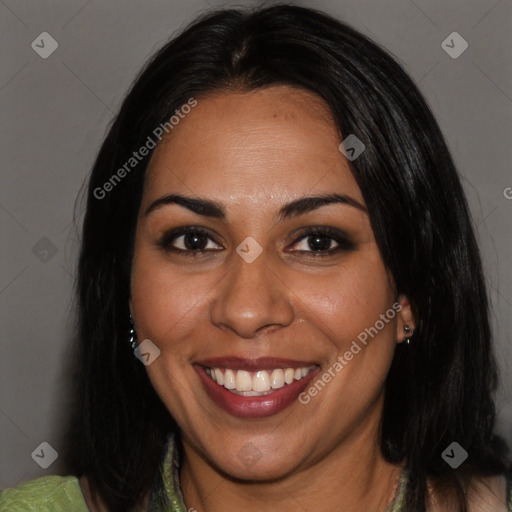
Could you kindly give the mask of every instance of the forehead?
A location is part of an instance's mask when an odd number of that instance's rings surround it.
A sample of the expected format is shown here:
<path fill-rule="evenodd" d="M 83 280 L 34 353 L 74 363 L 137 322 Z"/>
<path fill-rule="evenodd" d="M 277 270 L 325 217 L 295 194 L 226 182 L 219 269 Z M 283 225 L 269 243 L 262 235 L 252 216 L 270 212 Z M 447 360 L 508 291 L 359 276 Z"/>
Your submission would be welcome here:
<path fill-rule="evenodd" d="M 187 114 L 180 121 L 155 149 L 148 167 L 143 202 L 147 202 L 164 193 L 177 192 L 215 197 L 227 203 L 241 201 L 267 201 L 271 198 L 291 199 L 309 192 L 322 193 L 342 192 L 362 201 L 362 195 L 350 171 L 347 161 L 337 148 L 342 140 L 326 102 L 311 92 L 284 86 L 277 86 L 245 92 L 221 91 L 197 99 L 197 105 Z"/>

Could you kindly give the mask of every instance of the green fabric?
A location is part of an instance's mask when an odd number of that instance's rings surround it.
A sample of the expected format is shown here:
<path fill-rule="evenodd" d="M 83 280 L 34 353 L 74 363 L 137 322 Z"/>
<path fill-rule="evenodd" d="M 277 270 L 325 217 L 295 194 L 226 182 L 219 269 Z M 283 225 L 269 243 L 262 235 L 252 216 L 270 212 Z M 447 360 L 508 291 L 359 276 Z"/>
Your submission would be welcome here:
<path fill-rule="evenodd" d="M 58 476 L 52 475 L 35 479 L 21 484 L 17 487 L 0 492 L 0 512 L 89 512 L 78 479 L 74 476 Z M 149 507 L 149 512 L 187 512 L 179 484 L 179 453 L 177 440 L 174 435 L 170 435 L 166 449 L 166 453 L 162 466 L 162 474 L 165 482 L 164 497 L 168 504 L 163 511 L 158 504 L 158 496 L 154 493 L 152 494 Z M 403 503 L 404 496 L 407 479 L 407 475 L 404 470 L 401 475 L 398 487 L 392 504 L 387 508 L 385 512 L 406 512 Z M 508 511 L 512 512 L 512 474 L 507 481 L 507 497 Z"/>
<path fill-rule="evenodd" d="M 66 476 L 64 477 L 52 475 L 34 479 L 21 484 L 14 488 L 3 490 L 0 494 L 0 511 L 5 512 L 88 512 L 88 508 L 84 499 L 78 480 L 75 476 Z"/>

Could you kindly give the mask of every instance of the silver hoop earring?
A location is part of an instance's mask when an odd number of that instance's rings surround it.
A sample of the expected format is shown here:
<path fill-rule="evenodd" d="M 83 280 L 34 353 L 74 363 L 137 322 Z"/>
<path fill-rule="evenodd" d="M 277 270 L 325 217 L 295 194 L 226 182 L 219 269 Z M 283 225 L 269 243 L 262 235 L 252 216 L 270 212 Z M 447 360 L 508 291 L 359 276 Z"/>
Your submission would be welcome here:
<path fill-rule="evenodd" d="M 130 322 L 129 341 L 132 348 L 133 351 L 137 348 L 138 344 L 137 334 L 135 328 L 131 314 L 130 315 Z"/>

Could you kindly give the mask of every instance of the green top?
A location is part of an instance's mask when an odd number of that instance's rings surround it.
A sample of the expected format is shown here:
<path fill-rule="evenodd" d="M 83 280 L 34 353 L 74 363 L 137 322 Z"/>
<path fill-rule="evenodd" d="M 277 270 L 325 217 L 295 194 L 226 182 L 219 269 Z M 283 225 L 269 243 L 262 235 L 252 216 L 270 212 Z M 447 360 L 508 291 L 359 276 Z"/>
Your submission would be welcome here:
<path fill-rule="evenodd" d="M 37 478 L 21 484 L 17 487 L 3 490 L 0 494 L 0 512 L 89 512 L 84 496 L 77 477 L 73 476 L 58 476 L 53 475 Z M 165 511 L 160 510 L 156 504 L 157 496 L 152 495 L 149 506 L 149 512 L 187 512 L 179 482 L 179 457 L 178 446 L 175 435 L 171 434 L 166 448 L 167 452 L 162 466 L 165 485 L 164 494 L 169 504 L 169 508 Z M 401 475 L 395 496 L 393 501 L 385 512 L 405 512 L 403 502 L 407 476 L 405 469 Z M 512 480 L 507 480 L 507 499 L 508 511 L 512 512 Z"/>
<path fill-rule="evenodd" d="M 78 480 L 75 476 L 68 476 L 64 477 L 52 475 L 42 477 L 23 483 L 15 488 L 3 490 L 0 494 L 0 512 L 89 512 L 89 510 L 80 487 Z"/>

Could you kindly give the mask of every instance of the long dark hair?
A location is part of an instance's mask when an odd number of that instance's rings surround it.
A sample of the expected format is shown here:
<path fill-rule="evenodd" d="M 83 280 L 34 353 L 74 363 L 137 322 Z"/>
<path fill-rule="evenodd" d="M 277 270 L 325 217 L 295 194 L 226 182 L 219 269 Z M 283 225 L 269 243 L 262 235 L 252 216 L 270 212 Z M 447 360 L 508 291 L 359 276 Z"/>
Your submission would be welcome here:
<path fill-rule="evenodd" d="M 177 427 L 150 383 L 144 367 L 128 347 L 130 276 L 135 230 L 149 154 L 115 182 L 110 179 L 181 105 L 215 90 L 248 90 L 282 84 L 313 91 L 328 104 L 342 135 L 355 134 L 367 148 L 350 166 L 368 207 L 371 223 L 385 265 L 393 276 L 399 293 L 409 296 L 418 322 L 410 345 L 398 344 L 387 380 L 381 439 L 382 455 L 392 463 L 405 462 L 409 477 L 406 493 L 406 511 L 425 512 L 427 477 L 455 493 L 463 511 L 467 509 L 463 491 L 470 476 L 499 474 L 507 471 L 506 444 L 493 433 L 495 421 L 494 393 L 497 385 L 497 372 L 492 353 L 487 299 L 481 262 L 463 189 L 443 137 L 424 98 L 406 73 L 386 51 L 349 26 L 315 10 L 285 4 L 252 10 L 230 9 L 207 13 L 164 46 L 147 64 L 133 84 L 99 151 L 89 182 L 78 275 L 79 340 L 78 409 L 73 428 L 75 473 L 89 475 L 90 484 L 111 510 L 135 510 L 149 491 L 163 488 L 158 470 L 168 433 Z M 447 465 L 440 454 L 455 440 L 470 456 L 456 472 Z M 111 180 L 108 193 L 99 192 Z"/>

